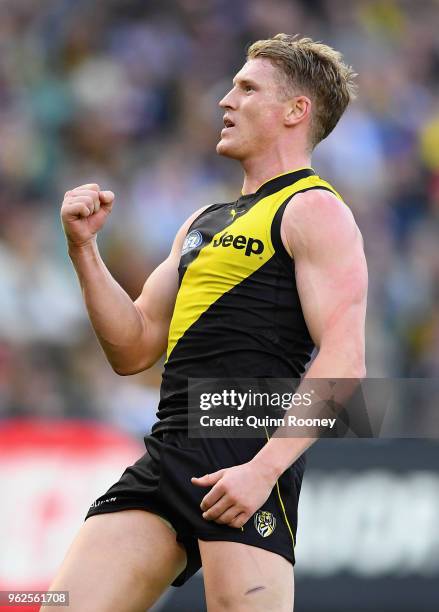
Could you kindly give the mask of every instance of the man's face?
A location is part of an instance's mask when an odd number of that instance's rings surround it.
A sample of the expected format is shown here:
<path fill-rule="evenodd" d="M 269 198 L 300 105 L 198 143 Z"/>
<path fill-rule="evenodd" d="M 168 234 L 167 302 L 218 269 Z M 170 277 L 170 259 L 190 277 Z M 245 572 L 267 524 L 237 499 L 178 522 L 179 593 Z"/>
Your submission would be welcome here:
<path fill-rule="evenodd" d="M 285 101 L 281 94 L 281 77 L 277 69 L 267 58 L 256 58 L 248 61 L 233 79 L 233 87 L 219 103 L 220 107 L 225 110 L 224 118 L 225 127 L 221 132 L 221 138 L 216 148 L 218 154 L 230 157 L 241 161 L 263 153 L 267 151 L 267 147 L 271 147 L 284 127 Z"/>

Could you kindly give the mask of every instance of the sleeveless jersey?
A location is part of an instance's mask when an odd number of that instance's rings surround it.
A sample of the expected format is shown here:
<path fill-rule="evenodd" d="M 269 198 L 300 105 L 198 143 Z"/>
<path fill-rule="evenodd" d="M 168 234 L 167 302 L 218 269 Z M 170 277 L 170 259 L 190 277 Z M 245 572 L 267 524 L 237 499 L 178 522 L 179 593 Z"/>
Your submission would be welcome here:
<path fill-rule="evenodd" d="M 189 227 L 182 249 L 179 267 L 179 288 L 169 331 L 168 344 L 156 423 L 153 432 L 187 428 L 188 378 L 301 378 L 314 347 L 304 319 L 295 280 L 294 262 L 283 246 L 280 231 L 282 216 L 286 206 L 294 195 L 313 189 L 326 189 L 341 199 L 338 193 L 312 170 L 307 168 L 280 175 L 266 182 L 253 194 L 240 196 L 236 202 L 214 204 L 205 209 Z"/>

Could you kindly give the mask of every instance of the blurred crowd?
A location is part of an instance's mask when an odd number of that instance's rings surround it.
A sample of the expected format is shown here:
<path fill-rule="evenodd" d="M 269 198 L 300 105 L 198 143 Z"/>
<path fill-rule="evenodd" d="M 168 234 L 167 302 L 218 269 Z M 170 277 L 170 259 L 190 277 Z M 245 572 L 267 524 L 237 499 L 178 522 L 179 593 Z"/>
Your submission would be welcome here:
<path fill-rule="evenodd" d="M 74 271 L 67 256 L 58 212 L 65 190 L 91 181 L 117 193 L 114 211 L 99 239 L 100 250 L 111 272 L 133 298 L 138 295 L 147 276 L 168 253 L 176 230 L 192 211 L 205 204 L 237 199 L 241 186 L 241 171 L 238 163 L 218 157 L 215 152 L 223 117 L 218 104 L 245 58 L 245 49 L 252 41 L 282 32 L 306 35 L 336 47 L 358 73 L 359 97 L 329 138 L 316 149 L 313 165 L 317 172 L 333 184 L 353 210 L 364 237 L 370 277 L 367 331 L 367 364 L 369 377 L 435 377 L 439 369 L 439 72 L 438 1 L 383 0 L 123 0 L 1 0 L 0 15 L 0 415 L 88 416 L 109 419 L 134 432 L 146 431 L 154 418 L 162 365 L 130 378 L 119 378 L 107 364 L 90 328 Z"/>

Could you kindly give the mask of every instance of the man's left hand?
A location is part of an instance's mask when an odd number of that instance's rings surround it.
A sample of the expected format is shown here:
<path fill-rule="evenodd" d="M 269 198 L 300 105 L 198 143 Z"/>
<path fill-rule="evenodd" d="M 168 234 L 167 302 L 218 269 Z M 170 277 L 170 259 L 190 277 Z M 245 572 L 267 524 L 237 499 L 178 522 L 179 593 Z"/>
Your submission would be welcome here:
<path fill-rule="evenodd" d="M 254 464 L 250 462 L 244 464 L 225 469 L 200 477 L 193 477 L 191 480 L 194 485 L 202 487 L 213 487 L 203 499 L 200 505 L 203 512 L 203 519 L 212 520 L 220 524 L 226 524 L 232 527 L 241 528 L 249 519 L 263 504 L 268 498 L 276 482 L 276 478 L 270 475 L 265 474 Z"/>

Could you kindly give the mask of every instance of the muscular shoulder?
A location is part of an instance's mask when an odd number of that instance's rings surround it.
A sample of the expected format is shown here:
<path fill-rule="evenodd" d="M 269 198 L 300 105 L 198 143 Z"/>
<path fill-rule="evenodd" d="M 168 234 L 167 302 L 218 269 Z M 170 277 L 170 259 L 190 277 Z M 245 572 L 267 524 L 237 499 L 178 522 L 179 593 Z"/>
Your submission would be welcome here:
<path fill-rule="evenodd" d="M 286 208 L 282 219 L 281 230 L 282 241 L 288 253 L 293 257 L 319 249 L 319 245 L 325 252 L 332 246 L 350 244 L 362 238 L 349 207 L 329 191 L 314 189 L 306 192 L 297 194 L 292 197 Z"/>

